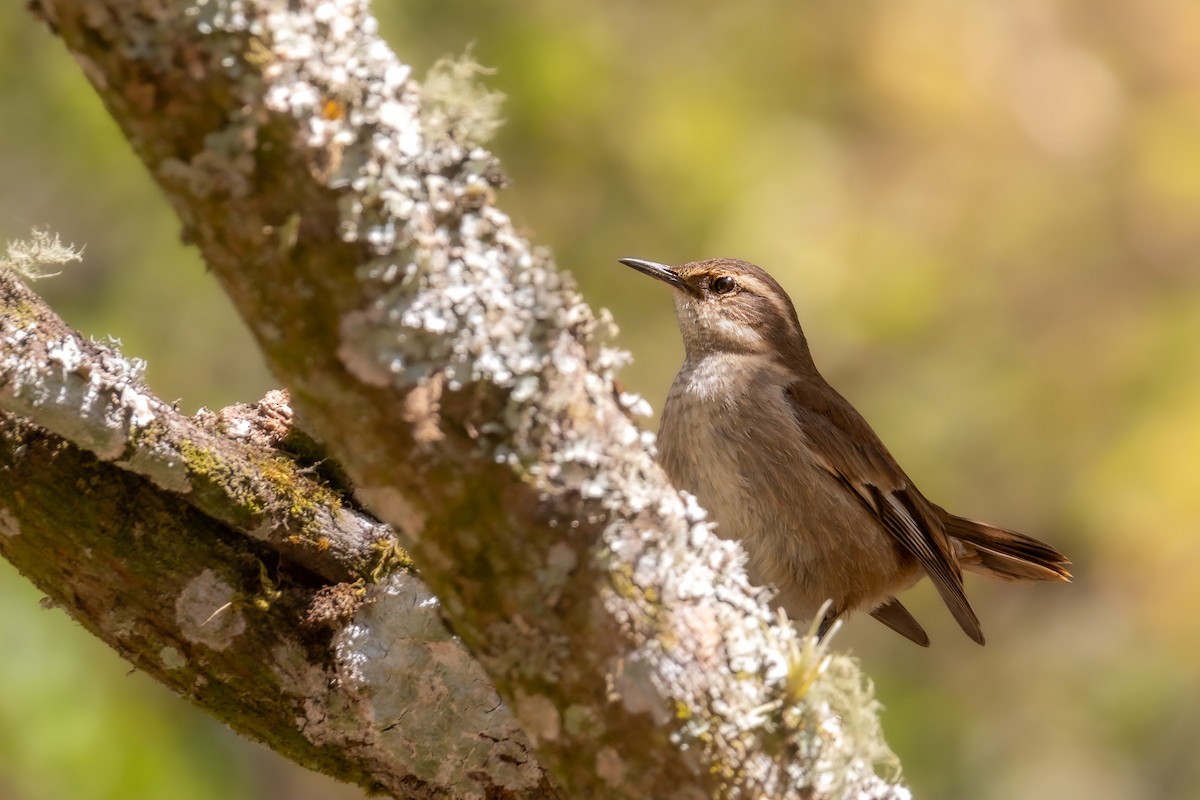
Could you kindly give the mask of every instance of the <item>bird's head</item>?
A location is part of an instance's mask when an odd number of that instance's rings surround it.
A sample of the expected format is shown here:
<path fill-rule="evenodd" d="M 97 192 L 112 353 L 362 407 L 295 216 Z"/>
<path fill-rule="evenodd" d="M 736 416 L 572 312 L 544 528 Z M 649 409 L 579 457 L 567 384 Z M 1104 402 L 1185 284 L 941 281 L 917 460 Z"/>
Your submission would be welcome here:
<path fill-rule="evenodd" d="M 793 367 L 811 366 L 811 357 L 792 302 L 780 284 L 763 269 L 753 264 L 735 259 L 721 258 L 670 266 L 635 258 L 624 258 L 619 262 L 672 286 L 678 321 L 688 358 L 698 358 L 717 353 L 772 354 Z"/>

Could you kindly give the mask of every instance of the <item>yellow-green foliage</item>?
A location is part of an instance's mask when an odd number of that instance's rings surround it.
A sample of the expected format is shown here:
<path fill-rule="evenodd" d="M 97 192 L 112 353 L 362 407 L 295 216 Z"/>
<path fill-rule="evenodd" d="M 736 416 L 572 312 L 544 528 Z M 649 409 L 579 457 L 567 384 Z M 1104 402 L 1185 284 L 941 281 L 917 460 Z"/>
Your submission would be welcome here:
<path fill-rule="evenodd" d="M 382 538 L 375 541 L 372 545 L 372 553 L 375 559 L 375 563 L 371 570 L 369 577 L 372 583 L 378 583 L 383 578 L 398 569 L 414 571 L 415 566 L 407 551 L 392 540 Z"/>
<path fill-rule="evenodd" d="M 282 506 L 280 510 L 286 514 L 290 524 L 294 524 L 300 532 L 308 531 L 316 520 L 316 513 L 322 508 L 335 510 L 341 507 L 341 498 L 317 479 L 311 473 L 302 477 L 295 462 L 280 456 L 270 456 L 255 461 L 258 473 L 270 486 Z"/>

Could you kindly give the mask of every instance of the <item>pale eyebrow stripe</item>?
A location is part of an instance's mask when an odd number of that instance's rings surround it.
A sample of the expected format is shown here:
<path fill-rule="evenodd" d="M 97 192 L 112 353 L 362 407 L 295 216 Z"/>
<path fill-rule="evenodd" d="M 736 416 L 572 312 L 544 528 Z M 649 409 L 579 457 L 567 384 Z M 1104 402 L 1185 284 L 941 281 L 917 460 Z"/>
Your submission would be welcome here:
<path fill-rule="evenodd" d="M 751 275 L 735 276 L 743 285 L 751 289 L 757 294 L 767 298 L 783 318 L 791 315 L 787 303 L 773 287 L 752 274 Z"/>

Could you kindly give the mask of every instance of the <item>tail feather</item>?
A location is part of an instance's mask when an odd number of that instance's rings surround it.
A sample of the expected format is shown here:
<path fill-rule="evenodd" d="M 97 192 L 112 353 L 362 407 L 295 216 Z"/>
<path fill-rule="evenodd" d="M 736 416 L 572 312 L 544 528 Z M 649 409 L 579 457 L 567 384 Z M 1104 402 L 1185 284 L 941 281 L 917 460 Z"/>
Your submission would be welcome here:
<path fill-rule="evenodd" d="M 871 616 L 922 647 L 928 647 L 930 643 L 929 637 L 921 626 L 895 597 L 891 597 L 884 603 L 870 612 Z"/>
<path fill-rule="evenodd" d="M 1066 556 L 1053 547 L 1024 534 L 953 515 L 939 508 L 947 533 L 957 541 L 957 553 L 962 568 L 1004 580 L 1021 582 L 1044 581 L 1070 581 L 1072 575 L 1065 567 L 1071 563 Z"/>

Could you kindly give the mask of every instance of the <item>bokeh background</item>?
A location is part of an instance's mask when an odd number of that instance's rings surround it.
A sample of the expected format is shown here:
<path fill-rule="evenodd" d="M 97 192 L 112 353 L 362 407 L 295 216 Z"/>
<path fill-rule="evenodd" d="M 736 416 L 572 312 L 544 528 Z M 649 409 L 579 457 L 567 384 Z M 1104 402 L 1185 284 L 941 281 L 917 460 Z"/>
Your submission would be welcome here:
<path fill-rule="evenodd" d="M 1200 101 L 1200 6 L 1190 0 L 868 0 L 856 3 L 693 0 L 656 3 L 456 0 L 387 0 L 376 8 L 390 42 L 418 71 L 466 48 L 497 72 L 486 81 L 508 95 L 505 126 L 494 144 L 512 180 L 500 203 L 577 278 L 591 304 L 611 308 L 636 359 L 624 379 L 659 407 L 681 355 L 666 289 L 614 263 L 629 254 L 669 262 L 732 254 L 767 265 L 793 295 L 820 367 L 867 416 L 928 495 L 955 510 L 1034 533 L 1073 555 L 1077 578 L 1072 586 L 1014 587 L 967 579 L 990 643 L 981 649 L 962 636 L 927 585 L 906 600 L 935 640 L 922 651 L 867 619 L 853 621 L 839 638 L 876 682 L 888 735 L 919 798 L 1200 798 Z M 272 385 L 240 324 L 193 252 L 178 243 L 178 225 L 61 45 L 13 2 L 0 5 L 0 238 L 15 239 L 42 225 L 87 248 L 85 263 L 38 287 L 62 314 L 89 335 L 120 337 L 128 354 L 146 358 L 152 387 L 187 410 L 253 399 Z M 361 793 L 300 770 L 241 740 L 130 668 L 59 612 L 39 609 L 39 593 L 0 563 L 0 797 L 18 800 L 177 798 L 358 798 Z"/>

